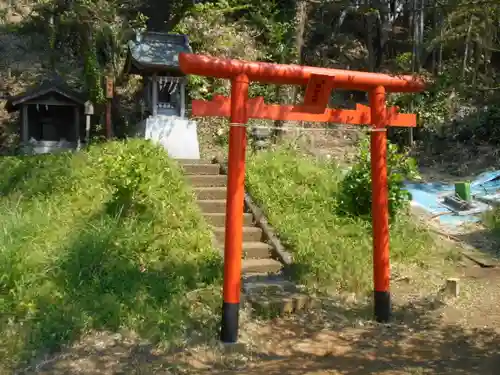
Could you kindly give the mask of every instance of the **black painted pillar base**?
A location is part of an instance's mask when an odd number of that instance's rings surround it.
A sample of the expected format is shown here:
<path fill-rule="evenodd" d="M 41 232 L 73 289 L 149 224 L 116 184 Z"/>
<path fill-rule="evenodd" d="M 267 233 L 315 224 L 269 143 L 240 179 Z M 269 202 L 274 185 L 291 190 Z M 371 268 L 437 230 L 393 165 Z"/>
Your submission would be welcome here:
<path fill-rule="evenodd" d="M 239 314 L 239 303 L 228 303 L 224 302 L 222 309 L 222 323 L 221 327 L 220 340 L 224 343 L 236 343 L 238 338 Z"/>
<path fill-rule="evenodd" d="M 375 321 L 382 323 L 386 323 L 390 321 L 391 315 L 391 303 L 390 292 L 386 291 L 387 292 L 375 291 L 374 294 L 374 309 Z"/>

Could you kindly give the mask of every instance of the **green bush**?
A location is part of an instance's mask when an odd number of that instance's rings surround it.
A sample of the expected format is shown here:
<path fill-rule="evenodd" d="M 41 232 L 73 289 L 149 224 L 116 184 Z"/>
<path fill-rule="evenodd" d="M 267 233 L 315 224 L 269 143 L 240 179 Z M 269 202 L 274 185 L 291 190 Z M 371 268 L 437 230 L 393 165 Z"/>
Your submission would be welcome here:
<path fill-rule="evenodd" d="M 370 144 L 369 139 L 364 139 L 359 146 L 359 151 L 355 163 L 342 180 L 340 184 L 340 189 L 338 210 L 344 214 L 359 217 L 369 217 L 371 214 L 371 205 L 372 201 L 370 151 Z M 404 189 L 404 180 L 419 179 L 416 161 L 412 158 L 398 152 L 398 147 L 388 141 L 387 150 L 387 167 L 389 210 L 390 217 L 393 218 L 403 210 L 407 208 L 411 198 L 410 193 Z"/>
<path fill-rule="evenodd" d="M 213 313 L 219 309 L 219 295 L 206 292 L 218 288 L 222 270 L 220 254 L 212 248 L 211 235 L 179 167 L 163 150 L 145 141 L 135 140 L 128 142 L 113 142 L 94 146 L 84 152 L 42 156 L 1 158 L 0 162 L 3 178 L 0 182 L 0 269 L 0 373 L 12 373 L 10 368 L 42 350 L 51 350 L 89 330 L 116 330 L 124 328 L 137 332 L 144 338 L 169 344 L 181 342 L 195 332 L 214 331 L 219 318 Z"/>

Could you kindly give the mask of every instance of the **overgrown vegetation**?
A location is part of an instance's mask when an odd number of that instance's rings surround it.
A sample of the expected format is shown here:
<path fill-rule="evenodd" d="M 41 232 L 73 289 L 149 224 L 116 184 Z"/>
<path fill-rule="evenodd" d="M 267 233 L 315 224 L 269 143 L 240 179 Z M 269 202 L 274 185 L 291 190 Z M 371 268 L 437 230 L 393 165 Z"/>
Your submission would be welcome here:
<path fill-rule="evenodd" d="M 202 334 L 208 329 L 212 335 L 216 324 L 214 308 L 219 306 L 218 286 L 222 270 L 220 255 L 212 248 L 210 233 L 177 164 L 168 158 L 163 150 L 144 141 L 133 141 L 124 143 L 116 142 L 92 147 L 88 152 L 32 157 L 4 157 L 0 161 L 3 177 L 0 183 L 0 343 L 0 373 L 11 373 L 12 367 L 45 350 L 49 351 L 89 330 L 111 330 L 128 329 L 140 334 L 143 338 L 174 345 Z"/>
<path fill-rule="evenodd" d="M 343 178 L 340 169 L 332 163 L 322 162 L 303 154 L 289 146 L 255 154 L 251 157 L 248 164 L 248 189 L 264 210 L 271 224 L 276 228 L 281 240 L 293 254 L 298 279 L 311 285 L 321 288 L 333 286 L 340 291 L 367 292 L 371 285 L 372 243 L 371 222 L 362 218 L 337 214 L 340 201 L 340 188 Z M 391 259 L 395 262 L 409 262 L 424 257 L 433 248 L 434 240 L 426 230 L 416 225 L 411 217 L 404 211 L 400 210 L 398 220 L 391 224 Z"/>
<path fill-rule="evenodd" d="M 54 0 L 32 0 L 0 8 L 0 17 L 6 33 L 33 40 L 28 50 L 39 53 L 43 69 L 63 74 L 66 70 L 79 77 L 94 100 L 99 103 L 103 97 L 101 80 L 103 73 L 116 77 L 119 85 L 126 43 L 135 33 L 147 28 L 154 31 L 176 31 L 188 34 L 195 51 L 220 56 L 287 63 L 295 63 L 394 73 L 416 73 L 427 76 L 431 85 L 425 94 L 397 95 L 390 99 L 404 110 L 419 113 L 420 129 L 414 135 L 417 140 L 428 142 L 437 138 L 455 142 L 498 143 L 498 136 L 491 126 L 498 121 L 499 41 L 500 4 L 498 0 L 476 1 L 472 0 L 418 1 L 374 1 L 247 0 L 161 1 L 77 0 L 69 2 Z M 252 85 L 251 95 L 263 95 L 269 102 L 295 102 L 303 90 L 269 85 Z M 197 98 L 227 92 L 228 81 L 190 77 L 190 97 Z M 16 42 L 4 40 L 7 52 L 0 55 L 11 66 L 11 45 L 15 50 Z M 353 93 L 337 93 L 341 105 L 345 105 Z M 399 141 L 404 140 L 399 132 L 393 139 Z M 21 23 L 13 27 L 9 21 L 14 19 Z"/>

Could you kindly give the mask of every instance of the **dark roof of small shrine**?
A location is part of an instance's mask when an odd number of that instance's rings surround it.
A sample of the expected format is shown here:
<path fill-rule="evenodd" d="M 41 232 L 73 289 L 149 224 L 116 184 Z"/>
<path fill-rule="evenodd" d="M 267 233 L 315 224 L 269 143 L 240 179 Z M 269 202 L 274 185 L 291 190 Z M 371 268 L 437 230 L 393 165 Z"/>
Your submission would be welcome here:
<path fill-rule="evenodd" d="M 23 93 L 13 96 L 8 97 L 5 107 L 8 112 L 13 112 L 18 110 L 20 105 L 24 103 L 50 93 L 56 93 L 64 97 L 78 105 L 84 105 L 86 99 L 83 94 L 74 90 L 61 79 L 54 78 L 52 79 L 47 79 L 29 88 Z"/>
<path fill-rule="evenodd" d="M 169 33 L 153 32 L 145 32 L 141 34 L 137 34 L 135 39 L 129 41 L 127 59 L 124 72 L 134 74 L 140 74 L 144 72 L 169 72 L 175 74 L 182 74 L 180 69 L 178 57 L 181 52 L 192 52 L 188 39 L 186 35 Z"/>

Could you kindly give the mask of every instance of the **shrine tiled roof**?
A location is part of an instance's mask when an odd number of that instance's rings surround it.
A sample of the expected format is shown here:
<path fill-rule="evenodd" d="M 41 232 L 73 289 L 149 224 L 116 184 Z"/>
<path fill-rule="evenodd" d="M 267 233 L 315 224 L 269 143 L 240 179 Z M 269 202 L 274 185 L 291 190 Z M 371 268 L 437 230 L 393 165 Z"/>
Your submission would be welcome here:
<path fill-rule="evenodd" d="M 181 74 L 178 57 L 181 52 L 191 52 L 191 48 L 187 36 L 180 34 L 153 32 L 145 32 L 141 34 L 137 34 L 135 38 L 128 43 L 128 50 L 127 63 L 125 69 L 128 73 L 139 74 L 146 71 L 166 71 Z"/>

